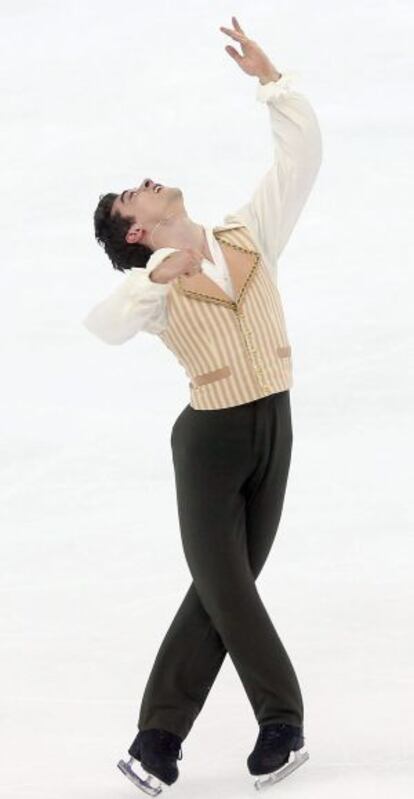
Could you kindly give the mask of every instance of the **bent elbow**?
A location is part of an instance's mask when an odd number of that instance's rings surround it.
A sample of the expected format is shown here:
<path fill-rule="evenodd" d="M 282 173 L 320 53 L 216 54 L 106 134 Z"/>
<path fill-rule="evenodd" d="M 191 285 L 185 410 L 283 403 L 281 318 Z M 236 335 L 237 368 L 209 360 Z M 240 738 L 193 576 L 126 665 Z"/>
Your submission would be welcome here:
<path fill-rule="evenodd" d="M 87 319 L 82 321 L 83 327 L 87 329 L 94 337 L 109 345 L 120 345 L 126 340 L 124 336 L 120 334 L 113 330 L 105 329 L 96 325 Z"/>

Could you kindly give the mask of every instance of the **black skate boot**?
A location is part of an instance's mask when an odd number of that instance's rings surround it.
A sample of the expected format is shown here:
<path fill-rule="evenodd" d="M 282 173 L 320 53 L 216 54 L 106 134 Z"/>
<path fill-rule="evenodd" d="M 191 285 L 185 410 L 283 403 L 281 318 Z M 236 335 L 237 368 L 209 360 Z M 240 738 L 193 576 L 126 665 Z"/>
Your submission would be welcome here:
<path fill-rule="evenodd" d="M 309 754 L 305 751 L 303 731 L 302 727 L 280 722 L 274 723 L 261 724 L 255 746 L 247 760 L 247 765 L 251 774 L 263 776 L 255 781 L 255 788 L 259 790 L 281 780 L 301 765 L 309 758 Z"/>
<path fill-rule="evenodd" d="M 179 775 L 179 771 L 176 764 L 177 759 L 182 759 L 181 738 L 177 735 L 166 730 L 154 728 L 140 731 L 127 751 L 132 756 L 126 764 L 122 759 L 117 763 L 119 769 L 140 789 L 152 796 L 158 795 L 162 790 L 161 782 L 170 785 L 176 781 Z"/>

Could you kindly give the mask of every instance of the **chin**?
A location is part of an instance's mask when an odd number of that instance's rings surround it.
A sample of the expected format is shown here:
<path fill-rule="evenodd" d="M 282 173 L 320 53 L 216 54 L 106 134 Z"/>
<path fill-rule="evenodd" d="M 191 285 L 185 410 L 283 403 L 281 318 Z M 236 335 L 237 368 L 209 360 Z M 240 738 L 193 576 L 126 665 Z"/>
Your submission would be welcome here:
<path fill-rule="evenodd" d="M 165 198 L 167 203 L 169 207 L 173 207 L 182 208 L 184 204 L 183 201 L 183 195 L 182 190 L 178 187 L 168 187 L 168 193 Z"/>

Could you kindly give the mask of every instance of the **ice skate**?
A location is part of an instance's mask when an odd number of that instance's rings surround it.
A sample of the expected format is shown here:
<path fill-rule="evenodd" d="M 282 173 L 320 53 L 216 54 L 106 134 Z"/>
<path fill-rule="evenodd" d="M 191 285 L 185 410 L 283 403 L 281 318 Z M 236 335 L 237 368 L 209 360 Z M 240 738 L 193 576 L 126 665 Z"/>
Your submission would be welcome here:
<path fill-rule="evenodd" d="M 260 775 L 255 781 L 254 785 L 257 790 L 269 787 L 289 775 L 308 759 L 309 755 L 304 746 L 303 728 L 285 723 L 270 723 L 261 725 L 254 749 L 247 759 L 247 765 L 251 774 Z"/>
<path fill-rule="evenodd" d="M 176 763 L 177 759 L 182 759 L 181 738 L 167 730 L 153 729 L 139 731 L 128 751 L 130 758 L 128 762 L 120 760 L 117 765 L 124 775 L 135 785 L 150 796 L 157 796 L 162 790 L 163 784 L 170 785 L 177 780 L 179 773 Z"/>

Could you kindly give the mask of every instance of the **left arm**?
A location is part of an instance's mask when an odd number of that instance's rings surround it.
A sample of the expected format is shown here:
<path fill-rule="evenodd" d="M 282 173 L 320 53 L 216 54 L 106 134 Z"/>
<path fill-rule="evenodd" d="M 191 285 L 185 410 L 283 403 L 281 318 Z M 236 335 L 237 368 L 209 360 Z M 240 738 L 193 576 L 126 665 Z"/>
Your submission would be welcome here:
<path fill-rule="evenodd" d="M 240 43 L 244 55 L 239 54 L 233 47 L 227 45 L 226 50 L 244 71 L 259 78 L 256 99 L 268 105 L 273 145 L 273 163 L 262 179 L 248 202 L 224 218 L 225 223 L 236 219 L 245 223 L 261 247 L 275 275 L 277 260 L 284 248 L 311 190 L 320 167 L 322 156 L 322 145 L 321 132 L 315 112 L 305 96 L 291 88 L 292 77 L 290 73 L 280 74 L 256 42 L 246 36 L 234 16 L 233 19 L 235 29 L 221 28 Z"/>
<path fill-rule="evenodd" d="M 316 115 L 310 103 L 304 95 L 291 89 L 289 73 L 285 73 L 281 78 L 258 84 L 256 99 L 268 105 L 273 145 L 273 163 L 260 181 L 249 201 L 240 208 L 225 217 L 226 222 L 235 217 L 246 224 L 261 247 L 273 271 L 311 191 L 320 167 L 322 155 L 321 133 Z"/>

